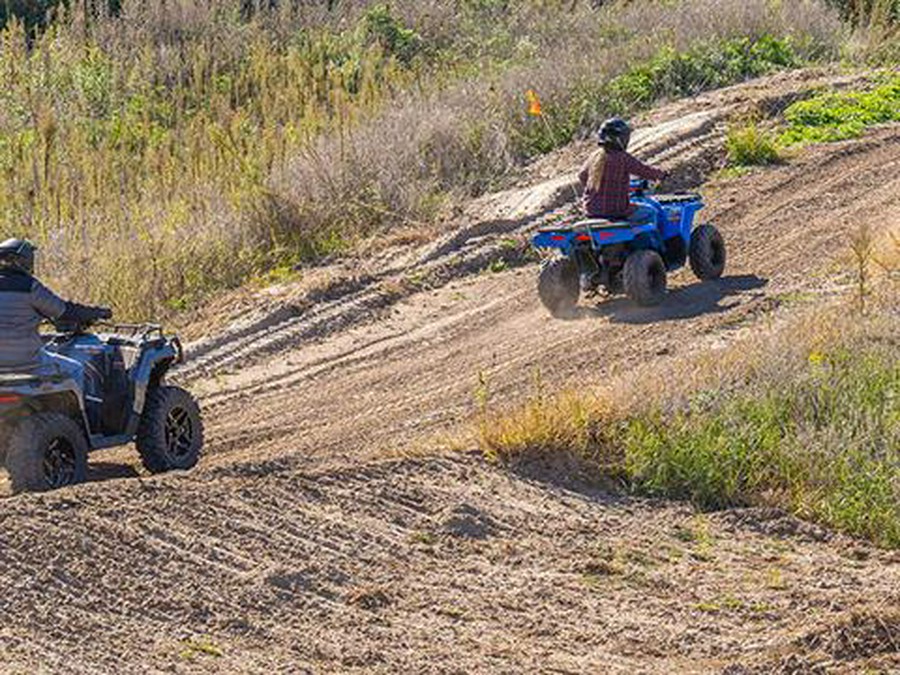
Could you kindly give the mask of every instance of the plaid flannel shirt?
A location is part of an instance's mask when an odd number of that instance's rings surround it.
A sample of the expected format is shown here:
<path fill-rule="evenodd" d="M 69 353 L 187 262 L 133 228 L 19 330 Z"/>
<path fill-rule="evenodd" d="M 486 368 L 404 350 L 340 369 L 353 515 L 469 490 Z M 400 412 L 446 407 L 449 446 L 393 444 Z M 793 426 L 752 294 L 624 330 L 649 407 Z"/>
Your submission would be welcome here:
<path fill-rule="evenodd" d="M 665 172 L 645 164 L 625 151 L 607 151 L 603 176 L 599 191 L 587 190 L 587 185 L 590 167 L 594 158 L 589 159 L 580 172 L 579 178 L 585 189 L 583 200 L 584 212 L 590 217 L 614 219 L 627 218 L 633 210 L 629 197 L 630 179 L 632 175 L 649 180 L 661 180 L 666 176 Z"/>

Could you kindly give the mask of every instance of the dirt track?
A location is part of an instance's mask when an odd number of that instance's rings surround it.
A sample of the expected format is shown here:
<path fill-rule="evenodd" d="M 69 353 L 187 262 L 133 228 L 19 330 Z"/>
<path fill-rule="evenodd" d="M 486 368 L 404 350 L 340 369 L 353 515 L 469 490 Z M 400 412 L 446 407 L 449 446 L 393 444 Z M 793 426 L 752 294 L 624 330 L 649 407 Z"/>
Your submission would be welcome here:
<path fill-rule="evenodd" d="M 211 420 L 209 465 L 273 459 L 304 467 L 338 458 L 352 461 L 417 444 L 471 416 L 480 377 L 484 378 L 495 402 L 517 399 L 531 390 L 537 377 L 548 384 L 591 384 L 662 355 L 672 357 L 725 339 L 734 327 L 771 310 L 786 296 L 834 292 L 835 279 L 828 277 L 829 263 L 847 246 L 847 234 L 872 213 L 897 213 L 900 131 L 889 128 L 864 142 L 814 149 L 789 165 L 708 188 L 706 218 L 721 228 L 731 251 L 726 279 L 714 284 L 699 284 L 687 270 L 673 277 L 671 297 L 658 309 L 638 309 L 622 298 L 585 307 L 578 320 L 556 321 L 541 307 L 535 295 L 536 263 L 521 265 L 517 240 L 559 212 L 556 205 L 571 198 L 568 176 L 480 201 L 464 216 L 474 222 L 430 245 L 384 261 L 376 259 L 337 286 L 353 289 L 311 309 L 290 302 L 216 342 L 196 346 L 193 366 L 182 375 L 190 381 L 206 369 L 219 373 L 236 363 L 255 359 L 258 364 L 198 384 Z M 724 119 L 735 111 L 727 91 L 708 97 L 716 106 L 708 110 L 701 99 L 687 115 L 681 105 L 658 114 L 661 122 L 636 138 L 637 152 L 689 179 L 720 161 Z M 754 92 L 753 100 L 775 104 L 786 95 L 784 82 Z M 514 268 L 499 272 L 484 271 L 498 260 L 509 260 Z M 748 93 L 743 90 L 739 106 L 748 107 Z"/>
<path fill-rule="evenodd" d="M 641 310 L 619 299 L 586 308 L 576 321 L 553 321 L 539 305 L 534 289 L 535 267 L 514 244 L 569 200 L 568 177 L 541 182 L 540 175 L 570 171 L 585 147 L 573 148 L 533 167 L 529 187 L 482 199 L 460 215 L 458 228 L 423 246 L 383 251 L 364 262 L 328 271 L 333 280 L 310 296 L 293 287 L 253 299 L 260 307 L 218 337 L 192 346 L 192 365 L 178 376 L 203 394 L 209 429 L 209 453 L 201 468 L 186 476 L 98 482 L 57 494 L 8 499 L 0 514 L 0 670 L 30 672 L 236 671 L 631 672 L 806 672 L 810 664 L 835 661 L 834 671 L 855 672 L 864 665 L 900 668 L 891 635 L 900 635 L 900 619 L 888 609 L 900 600 L 900 561 L 771 513 L 752 511 L 698 517 L 684 506 L 623 500 L 504 472 L 471 458 L 379 460 L 392 451 L 440 445 L 440 433 L 469 418 L 480 373 L 497 401 L 513 401 L 529 392 L 538 373 L 546 385 L 592 383 L 627 374 L 630 367 L 721 344 L 795 297 L 812 301 L 841 287 L 834 265 L 855 225 L 877 213 L 879 225 L 900 221 L 900 128 L 879 129 L 864 140 L 807 150 L 785 166 L 705 187 L 708 219 L 721 228 L 731 250 L 727 279 L 701 285 L 682 272 L 663 308 Z M 688 177 L 703 175 L 718 161 L 726 116 L 749 105 L 774 106 L 823 80 L 792 74 L 676 104 L 649 117 L 654 126 L 636 139 L 637 152 Z M 97 457 L 95 478 L 129 477 L 133 458 L 123 450 Z"/>

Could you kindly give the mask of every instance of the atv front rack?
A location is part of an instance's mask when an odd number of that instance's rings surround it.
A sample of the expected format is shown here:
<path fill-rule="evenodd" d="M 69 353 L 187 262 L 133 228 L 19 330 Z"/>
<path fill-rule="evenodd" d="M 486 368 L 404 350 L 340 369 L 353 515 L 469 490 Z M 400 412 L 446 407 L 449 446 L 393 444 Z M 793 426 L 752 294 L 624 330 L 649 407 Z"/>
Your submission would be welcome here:
<path fill-rule="evenodd" d="M 676 193 L 674 194 L 659 194 L 653 195 L 652 199 L 663 205 L 667 205 L 678 204 L 703 201 L 700 195 L 692 193 Z"/>
<path fill-rule="evenodd" d="M 103 322 L 98 322 L 97 326 L 107 329 L 118 338 L 125 342 L 138 346 L 143 343 L 154 341 L 169 341 L 175 349 L 176 354 L 175 363 L 184 363 L 184 350 L 180 339 L 176 336 L 167 336 L 164 332 L 162 326 L 158 324 L 138 324 Z"/>

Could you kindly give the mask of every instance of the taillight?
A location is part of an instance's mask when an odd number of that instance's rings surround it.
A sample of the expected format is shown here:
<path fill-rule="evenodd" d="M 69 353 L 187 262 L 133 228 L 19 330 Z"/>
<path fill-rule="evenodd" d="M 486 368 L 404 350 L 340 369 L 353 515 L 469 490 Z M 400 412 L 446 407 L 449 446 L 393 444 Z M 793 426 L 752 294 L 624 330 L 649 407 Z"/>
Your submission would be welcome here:
<path fill-rule="evenodd" d="M 574 238 L 578 241 L 586 242 L 590 242 L 592 240 L 591 239 L 590 235 L 586 234 L 579 234 Z"/>
<path fill-rule="evenodd" d="M 0 394 L 0 405 L 5 405 L 18 404 L 22 399 L 21 395 L 15 394 Z"/>
<path fill-rule="evenodd" d="M 565 241 L 566 237 L 562 235 L 551 235 L 551 240 L 554 241 Z"/>

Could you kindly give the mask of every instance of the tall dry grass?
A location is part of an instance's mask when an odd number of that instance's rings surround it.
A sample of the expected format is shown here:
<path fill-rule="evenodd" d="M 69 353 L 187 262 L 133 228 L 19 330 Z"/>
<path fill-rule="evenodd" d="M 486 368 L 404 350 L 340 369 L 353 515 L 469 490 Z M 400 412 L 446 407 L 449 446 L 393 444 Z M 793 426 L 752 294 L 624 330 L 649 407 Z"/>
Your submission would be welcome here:
<path fill-rule="evenodd" d="M 351 248 L 359 238 L 407 221 L 428 221 L 446 202 L 490 189 L 528 158 L 551 147 L 554 140 L 525 116 L 520 94 L 528 87 L 541 91 L 558 139 L 574 136 L 611 110 L 646 105 L 659 96 L 689 93 L 761 72 L 756 68 L 835 56 L 846 34 L 834 13 L 807 0 L 730 2 L 723 0 L 635 3 L 597 10 L 589 3 L 395 2 L 387 6 L 358 0 L 328 12 L 324 4 L 287 3 L 243 21 L 239 3 L 154 0 L 126 4 L 119 20 L 86 16 L 76 7 L 28 45 L 22 26 L 13 24 L 0 34 L 0 203 L 4 213 L 0 235 L 25 234 L 43 246 L 42 274 L 68 295 L 113 303 L 123 316 L 141 318 L 184 307 L 214 290 L 238 284 L 259 272 Z M 776 58 L 753 52 L 762 37 L 774 41 Z M 605 84 L 619 77 L 615 97 L 610 97 Z M 731 40 L 727 56 L 716 53 L 724 40 Z"/>

